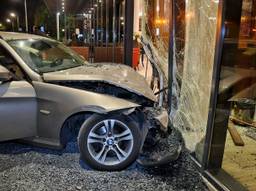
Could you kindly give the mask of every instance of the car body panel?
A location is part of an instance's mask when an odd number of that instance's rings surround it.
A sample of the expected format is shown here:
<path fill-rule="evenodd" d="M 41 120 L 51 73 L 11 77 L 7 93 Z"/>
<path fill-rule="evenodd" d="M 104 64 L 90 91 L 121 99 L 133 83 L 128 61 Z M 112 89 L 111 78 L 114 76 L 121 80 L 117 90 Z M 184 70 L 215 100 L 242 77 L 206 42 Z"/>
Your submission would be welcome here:
<path fill-rule="evenodd" d="M 0 141 L 4 141 L 21 138 L 34 136 L 38 133 L 36 131 L 37 121 L 37 106 L 36 95 L 34 89 L 28 82 L 22 81 L 17 82 L 13 81 L 8 83 L 0 84 Z"/>
<path fill-rule="evenodd" d="M 20 33 L 0 32 L 0 45 L 4 46 L 10 53 L 19 64 L 24 71 L 25 71 L 32 81 L 68 81 L 92 81 L 105 82 L 115 86 L 123 88 L 129 91 L 138 95 L 143 96 L 155 102 L 157 101 L 157 99 L 153 92 L 143 77 L 141 76 L 135 71 L 131 67 L 124 65 L 120 64 L 102 63 L 95 63 L 91 64 L 87 63 L 84 67 L 79 67 L 71 69 L 56 72 L 48 73 L 44 74 L 44 79 L 37 73 L 30 69 L 27 65 L 17 53 L 6 41 L 10 40 L 33 39 L 44 39 L 54 41 L 54 40 L 39 36 Z"/>
<path fill-rule="evenodd" d="M 91 112 L 95 113 L 106 114 L 110 112 L 128 109 L 139 107 L 139 105 L 125 100 L 102 94 L 94 93 L 87 91 L 56 85 L 40 82 L 33 82 L 34 87 L 37 95 L 38 103 L 38 136 L 50 139 L 59 139 L 61 129 L 68 118 L 75 114 L 83 112 Z"/>
<path fill-rule="evenodd" d="M 0 37 L 4 40 L 6 41 L 11 40 L 29 39 L 48 39 L 49 41 L 49 38 L 44 37 L 36 35 L 25 33 L 8 32 L 7 32 L 0 32 Z"/>
<path fill-rule="evenodd" d="M 16 114 L 9 115 L 5 114 L 1 116 L 2 118 L 6 117 L 6 123 L 10 124 L 17 127 L 24 122 L 26 126 L 25 132 L 30 129 L 26 134 L 18 131 L 14 133 L 20 137 L 13 136 L 12 139 L 20 138 L 24 138 L 29 141 L 41 145 L 57 147 L 61 148 L 61 131 L 66 121 L 74 115 L 84 113 L 94 113 L 105 114 L 113 112 L 117 112 L 125 114 L 129 114 L 141 105 L 123 98 L 123 99 L 101 93 L 94 92 L 77 88 L 67 87 L 53 82 L 87 82 L 102 82 L 128 91 L 135 95 L 139 95 L 151 100 L 152 103 L 156 101 L 156 97 L 143 77 L 138 74 L 131 68 L 124 65 L 110 64 L 106 63 L 102 64 L 90 64 L 86 62 L 84 66 L 74 68 L 61 71 L 42 74 L 37 73 L 30 68 L 21 57 L 8 42 L 10 40 L 27 40 L 31 39 L 42 40 L 53 40 L 38 36 L 25 34 L 9 33 L 0 32 L 0 45 L 4 47 L 13 57 L 28 76 L 27 88 L 23 87 L 28 93 L 28 95 L 15 94 L 14 89 L 0 99 L 0 107 L 7 107 L 8 103 L 3 103 L 13 95 L 13 108 L 18 108 Z M 17 102 L 17 100 L 25 100 L 23 105 Z M 30 96 L 30 91 L 34 91 L 34 94 Z M 22 110 L 20 110 L 19 106 L 22 106 Z M 28 87 L 33 90 L 27 90 Z M 30 109 L 25 107 L 31 107 Z"/>
<path fill-rule="evenodd" d="M 55 72 L 49 73 L 45 73 L 42 78 L 46 81 L 82 81 L 103 82 L 108 83 L 115 86 L 123 88 L 138 95 L 143 96 L 155 102 L 157 101 L 155 96 L 147 83 L 143 77 L 139 75 L 130 67 L 124 65 L 110 64 L 108 63 L 98 64 L 87 64 L 84 66 L 74 68 L 62 71 Z"/>

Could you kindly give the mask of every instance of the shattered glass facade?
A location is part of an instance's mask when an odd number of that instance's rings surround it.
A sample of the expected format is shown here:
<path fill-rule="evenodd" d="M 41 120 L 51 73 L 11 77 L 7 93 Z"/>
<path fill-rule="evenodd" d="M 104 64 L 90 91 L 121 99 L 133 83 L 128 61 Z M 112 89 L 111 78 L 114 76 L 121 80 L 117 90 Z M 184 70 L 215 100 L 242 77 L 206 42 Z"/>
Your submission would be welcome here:
<path fill-rule="evenodd" d="M 171 0 L 141 0 L 142 2 L 142 7 L 144 8 L 143 12 L 142 23 L 142 35 L 143 41 L 151 47 L 154 53 L 157 60 L 157 64 L 160 66 L 166 77 L 168 77 L 168 56 L 169 48 L 170 26 L 170 17 L 171 11 L 170 6 L 171 4 Z"/>
<path fill-rule="evenodd" d="M 199 156 L 201 156 L 203 147 L 201 146 L 204 142 L 208 118 L 210 100 L 211 90 L 211 86 L 215 53 L 217 26 L 218 4 L 218 0 L 189 0 L 185 1 L 176 1 L 176 19 L 183 27 L 176 28 L 175 35 L 176 48 L 175 53 L 174 63 L 176 66 L 175 74 L 178 84 L 173 85 L 177 89 L 176 108 L 174 104 L 174 111 L 171 116 L 174 126 L 182 132 L 187 148 L 191 151 L 196 151 Z"/>
<path fill-rule="evenodd" d="M 177 0 L 175 3 L 176 16 L 175 14 L 175 47 L 174 51 L 175 55 L 173 59 L 174 63 L 173 70 L 174 68 L 173 97 L 171 119 L 174 126 L 182 132 L 187 147 L 191 152 L 195 151 L 199 142 L 203 142 L 205 136 L 208 117 L 214 59 L 215 53 L 218 8 L 219 0 Z M 142 35 L 144 40 L 151 44 L 154 52 L 157 55 L 158 61 L 168 80 L 168 61 L 170 25 L 170 16 L 171 4 L 170 0 L 163 1 L 155 0 L 144 0 L 145 14 L 143 21 Z M 200 153 L 202 151 L 196 151 Z"/>

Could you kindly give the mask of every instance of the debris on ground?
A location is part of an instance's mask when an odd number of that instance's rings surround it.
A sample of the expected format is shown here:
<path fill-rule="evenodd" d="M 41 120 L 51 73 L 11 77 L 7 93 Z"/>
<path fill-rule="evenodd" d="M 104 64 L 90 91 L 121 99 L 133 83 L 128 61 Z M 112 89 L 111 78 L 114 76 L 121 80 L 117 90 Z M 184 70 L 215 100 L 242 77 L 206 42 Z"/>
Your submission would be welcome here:
<path fill-rule="evenodd" d="M 246 136 L 256 141 L 256 129 L 254 128 L 249 128 L 245 133 Z"/>
<path fill-rule="evenodd" d="M 179 136 L 173 137 L 173 134 L 165 133 L 164 133 L 157 129 L 151 129 L 149 132 L 144 145 L 141 155 L 137 161 L 138 163 L 144 167 L 152 168 L 156 167 L 169 165 L 170 163 L 175 161 L 179 158 L 182 148 L 182 138 Z"/>
<path fill-rule="evenodd" d="M 195 165 L 191 159 L 189 152 L 183 149 L 179 159 L 162 168 L 144 168 L 136 163 L 126 170 L 119 172 L 101 172 L 92 170 L 80 161 L 79 152 L 77 143 L 74 141 L 69 143 L 66 149 L 62 151 L 57 151 L 18 144 L 11 142 L 0 144 L 0 191 L 22 190 L 31 191 L 38 190 L 61 191 L 65 190 L 70 191 L 76 190 L 91 191 L 97 190 L 108 191 L 145 191 L 159 191 L 184 190 L 194 191 L 207 190 L 199 173 Z M 179 145 L 180 139 L 175 130 L 169 138 L 170 145 Z"/>

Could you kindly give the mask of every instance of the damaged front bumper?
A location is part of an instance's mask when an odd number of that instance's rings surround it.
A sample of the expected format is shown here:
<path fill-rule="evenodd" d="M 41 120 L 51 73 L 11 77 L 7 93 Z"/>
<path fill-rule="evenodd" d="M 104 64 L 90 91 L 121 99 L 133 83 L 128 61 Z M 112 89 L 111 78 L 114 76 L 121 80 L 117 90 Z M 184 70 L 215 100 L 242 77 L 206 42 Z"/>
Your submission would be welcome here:
<path fill-rule="evenodd" d="M 169 124 L 169 117 L 168 113 L 166 109 L 157 107 L 158 108 L 145 108 L 144 112 L 146 116 L 146 118 L 149 123 L 149 129 L 154 128 L 160 128 L 160 130 L 166 133 L 167 133 Z"/>
<path fill-rule="evenodd" d="M 149 168 L 150 167 L 159 167 L 163 166 L 168 165 L 172 162 L 177 160 L 179 157 L 181 152 L 181 148 L 182 148 L 180 144 L 170 144 L 171 134 L 169 122 L 169 116 L 167 110 L 163 108 L 145 108 L 144 113 L 146 117 L 146 124 L 148 132 L 139 158 L 137 161 L 141 166 Z"/>

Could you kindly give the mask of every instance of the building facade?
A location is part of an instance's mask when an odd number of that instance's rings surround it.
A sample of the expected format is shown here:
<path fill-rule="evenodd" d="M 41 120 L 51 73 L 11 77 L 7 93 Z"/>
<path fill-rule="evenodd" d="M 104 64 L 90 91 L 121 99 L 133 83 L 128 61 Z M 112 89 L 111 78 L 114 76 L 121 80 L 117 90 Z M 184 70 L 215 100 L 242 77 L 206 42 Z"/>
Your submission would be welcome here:
<path fill-rule="evenodd" d="M 93 53 L 88 56 L 98 62 L 116 62 L 131 65 L 135 54 L 132 55 L 134 48 L 142 48 L 150 61 L 155 63 L 162 72 L 164 77 L 158 81 L 160 88 L 169 87 L 168 99 L 169 103 L 170 117 L 173 127 L 179 130 L 182 134 L 187 148 L 204 176 L 218 188 L 224 190 L 256 190 L 256 85 L 256 0 L 135 0 L 92 0 L 87 2 L 76 16 L 77 27 L 86 34 L 85 42 L 89 42 L 85 46 Z M 140 47 L 136 47 L 135 43 L 131 38 L 140 37 Z"/>
<path fill-rule="evenodd" d="M 256 190 L 256 184 L 256 148 L 256 132 L 255 128 L 256 104 L 256 22 L 256 0 L 240 0 L 236 1 L 228 0 L 152 0 L 143 0 L 141 4 L 142 8 L 137 10 L 142 11 L 141 15 L 142 25 L 142 38 L 152 45 L 153 50 L 158 57 L 158 62 L 171 85 L 169 83 L 171 97 L 169 94 L 170 116 L 173 126 L 182 132 L 186 147 L 190 150 L 195 161 L 201 169 L 203 174 L 216 186 L 220 189 L 241 190 Z"/>

